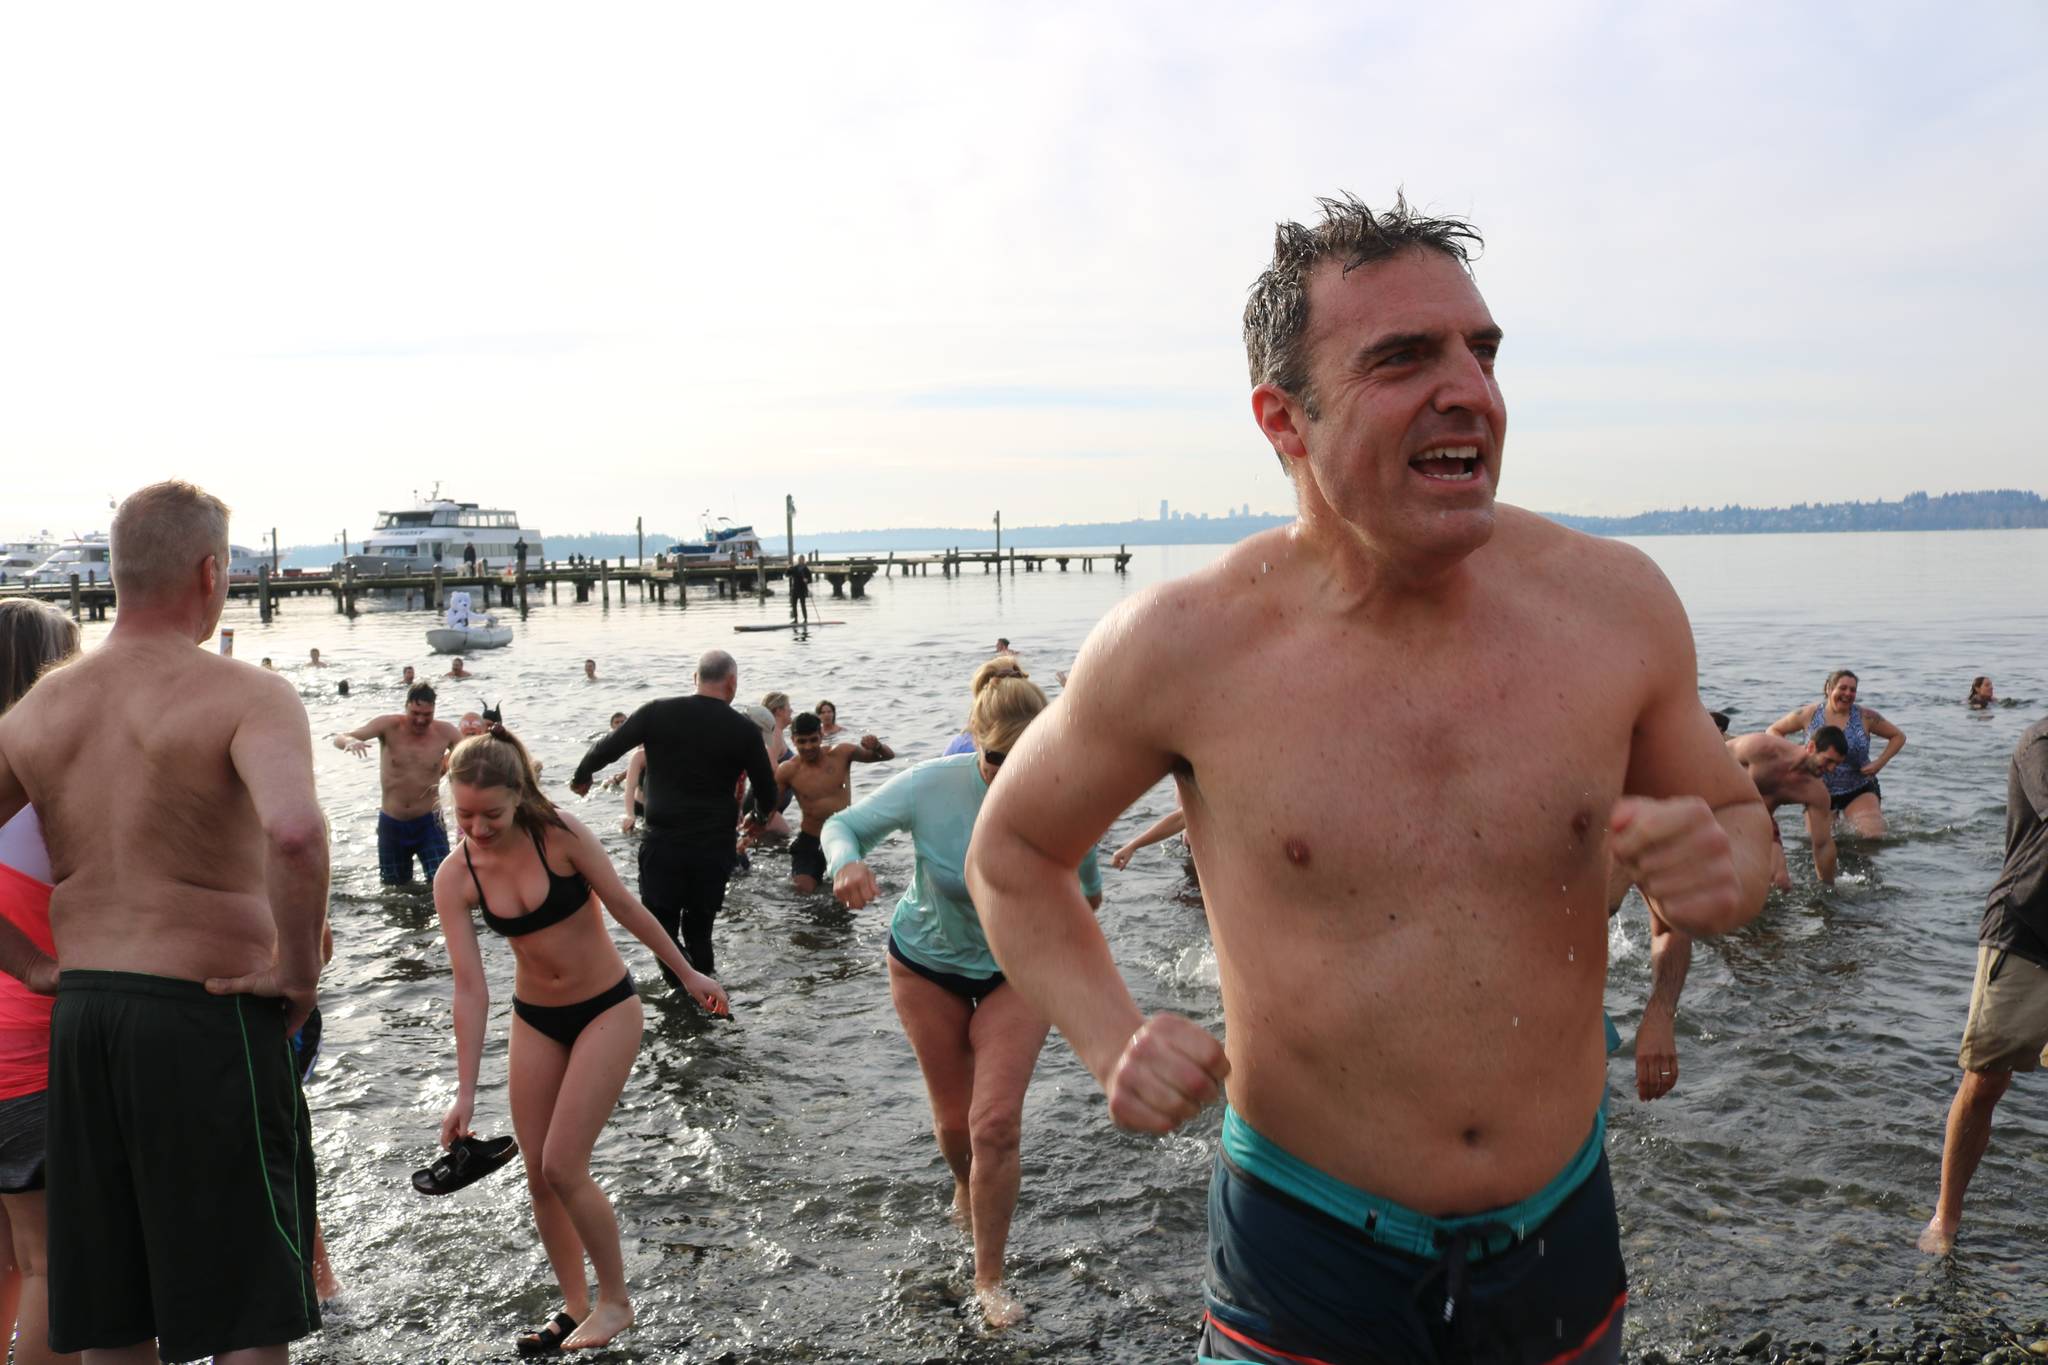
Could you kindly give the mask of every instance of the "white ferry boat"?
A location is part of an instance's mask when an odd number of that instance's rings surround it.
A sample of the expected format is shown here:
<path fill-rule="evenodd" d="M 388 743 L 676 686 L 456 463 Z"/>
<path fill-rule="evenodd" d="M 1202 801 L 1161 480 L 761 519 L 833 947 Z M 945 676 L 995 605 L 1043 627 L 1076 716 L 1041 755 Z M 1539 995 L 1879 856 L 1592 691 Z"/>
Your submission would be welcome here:
<path fill-rule="evenodd" d="M 59 542 L 45 529 L 39 535 L 13 541 L 0 542 L 0 583 L 24 581 L 59 549 Z"/>
<path fill-rule="evenodd" d="M 110 542 L 106 533 L 96 531 L 83 536 L 68 538 L 27 578 L 30 583 L 40 585 L 67 585 L 72 574 L 76 574 L 82 584 L 111 581 Z"/>
<path fill-rule="evenodd" d="M 380 512 L 375 531 L 363 540 L 363 552 L 346 560 L 360 576 L 430 574 L 437 564 L 447 573 L 466 571 L 465 551 L 473 547 L 478 567 L 494 571 L 512 566 L 517 561 L 519 544 L 523 541 L 528 562 L 536 564 L 545 557 L 540 531 L 520 525 L 517 513 L 441 498 L 437 488 L 408 511 Z"/>
<path fill-rule="evenodd" d="M 763 546 L 751 525 L 728 525 L 714 528 L 707 523 L 702 541 L 673 544 L 667 548 L 666 554 L 689 565 L 728 564 L 751 565 L 762 556 Z"/>

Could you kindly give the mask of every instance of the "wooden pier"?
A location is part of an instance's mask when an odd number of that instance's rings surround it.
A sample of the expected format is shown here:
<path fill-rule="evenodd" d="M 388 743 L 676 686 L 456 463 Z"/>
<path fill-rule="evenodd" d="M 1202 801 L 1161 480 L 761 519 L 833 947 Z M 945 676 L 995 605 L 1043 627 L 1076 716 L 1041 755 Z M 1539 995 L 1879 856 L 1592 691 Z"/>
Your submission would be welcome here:
<path fill-rule="evenodd" d="M 481 606 L 528 610 L 533 596 L 545 592 L 550 603 L 559 602 L 565 586 L 575 602 L 587 602 L 595 595 L 608 606 L 615 588 L 623 602 L 630 587 L 638 586 L 641 599 L 686 606 L 691 588 L 722 598 L 769 595 L 769 584 L 786 578 L 790 564 L 785 557 L 765 557 L 747 563 L 682 564 L 662 559 L 629 565 L 623 555 L 615 561 L 550 561 L 483 572 L 448 573 L 439 569 L 424 575 L 358 575 L 351 565 L 313 575 L 290 570 L 273 576 L 265 565 L 255 579 L 230 583 L 229 597 L 257 600 L 260 618 L 268 622 L 282 599 L 309 595 L 330 597 L 338 614 L 353 615 L 365 595 L 402 596 L 423 610 L 442 611 L 448 591 L 482 592 Z M 965 551 L 810 559 L 813 577 L 829 585 L 834 598 L 862 598 L 874 576 L 928 577 L 934 569 L 949 580 L 979 567 L 983 574 L 1066 572 L 1073 566 L 1090 573 L 1100 564 L 1110 571 L 1126 573 L 1131 556 L 1126 546 L 1113 551 Z M 82 583 L 75 574 L 67 585 L 0 584 L 0 597 L 25 595 L 66 605 L 75 620 L 104 619 L 116 601 L 111 581 Z"/>

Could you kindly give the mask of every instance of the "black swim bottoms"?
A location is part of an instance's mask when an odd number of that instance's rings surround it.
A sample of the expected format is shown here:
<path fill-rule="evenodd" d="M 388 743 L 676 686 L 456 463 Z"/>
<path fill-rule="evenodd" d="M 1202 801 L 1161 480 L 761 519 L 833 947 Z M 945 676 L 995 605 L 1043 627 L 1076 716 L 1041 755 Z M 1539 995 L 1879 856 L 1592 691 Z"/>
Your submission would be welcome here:
<path fill-rule="evenodd" d="M 19 1194 L 43 1190 L 45 1183 L 45 1157 L 47 1142 L 47 1091 L 38 1091 L 31 1094 L 0 1100 L 0 1194 Z"/>
<path fill-rule="evenodd" d="M 827 880 L 827 862 L 819 839 L 815 834 L 799 833 L 790 845 L 792 876 L 807 876 L 822 884 Z"/>
<path fill-rule="evenodd" d="M 210 995 L 199 982 L 128 973 L 66 970 L 60 977 L 51 1035 L 47 1177 L 50 1340 L 55 1352 L 120 1348 L 155 1337 L 164 1361 L 190 1361 L 232 1350 L 286 1344 L 316 1330 L 321 1323 L 310 1269 L 316 1207 L 310 1128 L 286 1034 L 286 1006 L 276 998 Z"/>
<path fill-rule="evenodd" d="M 1611 1183 L 1598 1120 L 1588 1145 L 1546 1189 L 1516 1207 L 1473 1218 L 1435 1220 L 1335 1181 L 1261 1137 L 1229 1112 L 1209 1194 L 1209 1265 L 1199 1365 L 1254 1361 L 1260 1365 L 1430 1365 L 1451 1361 L 1527 1365 L 1618 1361 L 1627 1294 Z"/>
<path fill-rule="evenodd" d="M 1007 982 L 1000 971 L 988 977 L 969 977 L 928 967 L 912 959 L 903 952 L 892 932 L 888 946 L 888 954 L 907 969 L 975 1006 Z"/>
<path fill-rule="evenodd" d="M 1874 778 L 1863 785 L 1847 792 L 1831 794 L 1831 811 L 1840 812 L 1857 799 L 1867 793 L 1881 800 L 1881 786 L 1878 780 Z"/>
<path fill-rule="evenodd" d="M 629 972 L 612 987 L 586 1000 L 566 1006 L 545 1006 L 532 1004 L 514 996 L 513 1011 L 518 1018 L 540 1033 L 565 1047 L 572 1047 L 580 1033 L 600 1016 L 621 1002 L 636 997 L 635 983 Z"/>

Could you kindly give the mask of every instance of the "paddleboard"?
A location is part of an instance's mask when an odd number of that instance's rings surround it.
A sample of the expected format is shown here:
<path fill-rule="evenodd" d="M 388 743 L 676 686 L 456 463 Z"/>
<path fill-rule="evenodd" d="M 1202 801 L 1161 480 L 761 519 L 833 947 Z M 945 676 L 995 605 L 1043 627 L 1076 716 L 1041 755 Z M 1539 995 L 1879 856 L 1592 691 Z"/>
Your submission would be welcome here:
<path fill-rule="evenodd" d="M 803 628 L 807 629 L 814 626 L 838 626 L 847 624 L 843 621 L 811 621 L 800 627 L 796 623 L 788 622 L 765 624 L 734 625 L 735 632 L 746 633 L 788 630 Z"/>

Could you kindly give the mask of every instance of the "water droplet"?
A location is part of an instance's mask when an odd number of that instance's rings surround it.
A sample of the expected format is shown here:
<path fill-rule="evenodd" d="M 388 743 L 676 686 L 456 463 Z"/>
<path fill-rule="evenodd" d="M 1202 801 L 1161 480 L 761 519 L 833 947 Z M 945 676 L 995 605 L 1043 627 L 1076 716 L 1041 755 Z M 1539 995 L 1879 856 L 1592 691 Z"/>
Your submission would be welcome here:
<path fill-rule="evenodd" d="M 1519 1016 L 1515 1016 L 1513 1019 L 1513 1026 L 1518 1027 L 1519 1025 Z"/>
<path fill-rule="evenodd" d="M 1575 950 L 1568 947 L 1568 962 L 1575 961 Z"/>
<path fill-rule="evenodd" d="M 1262 561 L 1262 573 L 1270 573 L 1272 567 L 1269 562 Z"/>

